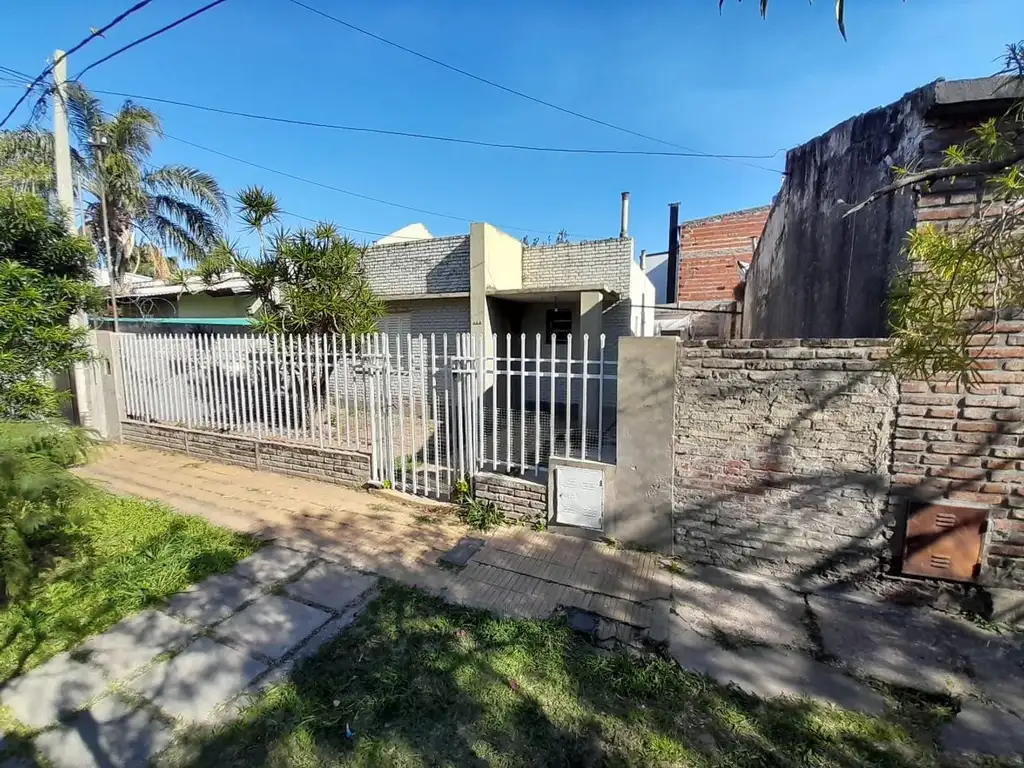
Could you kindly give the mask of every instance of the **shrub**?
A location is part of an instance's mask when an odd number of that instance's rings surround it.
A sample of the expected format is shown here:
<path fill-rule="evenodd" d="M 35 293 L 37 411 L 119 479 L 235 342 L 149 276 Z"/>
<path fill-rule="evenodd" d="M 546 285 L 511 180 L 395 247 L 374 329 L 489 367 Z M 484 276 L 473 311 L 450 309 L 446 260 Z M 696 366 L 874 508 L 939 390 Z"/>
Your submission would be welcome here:
<path fill-rule="evenodd" d="M 44 546 L 51 531 L 64 522 L 74 501 L 85 487 L 84 483 L 69 472 L 68 467 L 84 458 L 94 441 L 87 431 L 58 422 L 0 422 L 0 596 L 16 599 L 26 596 L 31 581 L 34 549 Z"/>

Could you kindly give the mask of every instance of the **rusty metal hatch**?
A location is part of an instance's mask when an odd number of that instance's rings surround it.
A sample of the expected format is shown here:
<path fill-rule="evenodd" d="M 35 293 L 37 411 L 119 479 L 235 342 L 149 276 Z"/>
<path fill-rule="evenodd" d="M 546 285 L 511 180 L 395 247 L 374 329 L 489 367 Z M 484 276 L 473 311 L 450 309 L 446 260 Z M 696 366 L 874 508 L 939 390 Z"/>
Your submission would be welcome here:
<path fill-rule="evenodd" d="M 978 574 L 988 513 L 988 507 L 981 505 L 970 505 L 942 500 L 934 502 L 908 501 L 903 567 L 904 574 L 960 581 L 974 581 Z"/>

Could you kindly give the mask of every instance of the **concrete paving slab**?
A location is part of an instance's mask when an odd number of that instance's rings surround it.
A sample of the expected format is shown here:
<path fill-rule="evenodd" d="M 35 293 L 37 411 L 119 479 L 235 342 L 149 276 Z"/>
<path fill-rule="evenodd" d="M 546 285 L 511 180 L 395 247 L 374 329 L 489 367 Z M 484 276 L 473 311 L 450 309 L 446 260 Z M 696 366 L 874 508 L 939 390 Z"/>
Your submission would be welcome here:
<path fill-rule="evenodd" d="M 41 728 L 78 709 L 89 700 L 101 694 L 108 685 L 103 672 L 99 667 L 73 660 L 69 654 L 65 653 L 52 658 L 42 665 L 11 681 L 0 692 L 0 703 L 8 707 L 19 721 L 32 728 Z"/>
<path fill-rule="evenodd" d="M 100 668 L 109 679 L 120 679 L 139 669 L 159 654 L 179 648 L 196 634 L 196 629 L 156 610 L 147 610 L 126 618 L 103 634 L 93 637 L 77 649 L 75 653 L 80 654 L 91 664 Z"/>
<path fill-rule="evenodd" d="M 262 585 L 270 584 L 293 577 L 315 558 L 313 553 L 271 544 L 238 563 L 230 572 L 234 575 Z"/>
<path fill-rule="evenodd" d="M 208 637 L 200 637 L 176 657 L 151 669 L 131 683 L 129 687 L 168 714 L 181 720 L 202 722 L 209 719 L 217 706 L 233 698 L 265 670 L 267 665 L 249 654 L 219 643 Z"/>
<path fill-rule="evenodd" d="M 716 631 L 742 639 L 768 645 L 808 649 L 810 642 L 804 623 L 806 605 L 803 596 L 778 584 L 715 568 L 702 568 L 691 574 L 673 576 L 672 608 L 692 629 L 711 637 Z"/>
<path fill-rule="evenodd" d="M 216 634 L 232 643 L 249 651 L 274 660 L 284 655 L 330 619 L 328 613 L 277 595 L 269 595 L 259 599 L 217 627 Z"/>
<path fill-rule="evenodd" d="M 360 599 L 363 594 L 377 583 L 377 577 L 358 572 L 338 564 L 328 563 L 318 563 L 296 581 L 286 586 L 284 591 L 293 596 L 339 612 Z"/>
<path fill-rule="evenodd" d="M 474 555 L 486 545 L 486 540 L 478 538 L 467 537 L 460 540 L 455 547 L 441 556 L 440 561 L 447 564 L 461 567 L 466 565 Z"/>
<path fill-rule="evenodd" d="M 845 675 L 839 670 L 816 661 L 802 653 L 762 647 L 753 647 L 730 650 L 719 647 L 707 637 L 691 629 L 680 617 L 672 616 L 669 621 L 668 653 L 682 668 L 707 676 L 722 684 L 733 684 L 750 693 L 765 698 L 788 696 L 800 697 L 871 714 L 881 714 L 885 707 L 884 699 L 880 694 Z"/>
<path fill-rule="evenodd" d="M 68 725 L 43 733 L 34 741 L 38 749 L 56 768 L 133 768 L 147 766 L 155 755 L 167 746 L 171 740 L 171 730 L 147 710 L 132 706 L 115 695 L 102 700 L 86 711 L 81 713 Z"/>
<path fill-rule="evenodd" d="M 970 689 L 971 664 L 965 653 L 967 646 L 974 642 L 973 633 L 960 622 L 937 612 L 903 606 L 881 606 L 847 600 L 810 595 L 808 601 L 820 627 L 824 649 L 845 664 L 871 677 L 893 684 L 929 692 L 959 695 Z"/>
<path fill-rule="evenodd" d="M 963 705 L 955 720 L 944 727 L 939 738 L 944 749 L 956 753 L 970 753 L 1019 758 L 1024 754 L 1024 721 L 1009 713 L 968 699 Z"/>
<path fill-rule="evenodd" d="M 210 577 L 184 591 L 173 596 L 169 601 L 167 609 L 169 613 L 187 619 L 204 627 L 208 626 L 231 615 L 243 604 L 256 598 L 261 594 L 261 588 L 247 580 L 230 574 L 219 574 Z"/>

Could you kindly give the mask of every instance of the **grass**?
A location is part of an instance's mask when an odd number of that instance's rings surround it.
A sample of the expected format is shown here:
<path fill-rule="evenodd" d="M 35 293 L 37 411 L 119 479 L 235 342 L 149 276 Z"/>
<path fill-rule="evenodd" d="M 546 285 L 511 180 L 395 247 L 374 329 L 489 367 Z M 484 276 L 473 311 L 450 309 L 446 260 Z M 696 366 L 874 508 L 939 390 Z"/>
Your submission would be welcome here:
<path fill-rule="evenodd" d="M 179 591 L 209 575 L 229 569 L 238 560 L 252 553 L 259 545 L 251 538 L 216 527 L 199 518 L 179 515 L 158 504 L 137 499 L 120 497 L 98 490 L 90 490 L 77 503 L 73 521 L 64 526 L 50 550 L 27 599 L 0 607 L 0 684 L 78 644 L 85 637 L 105 630 L 121 618 Z"/>
<path fill-rule="evenodd" d="M 915 768 L 940 765 L 934 741 L 938 728 L 954 714 L 936 702 L 907 696 L 889 697 L 891 709 L 880 719 L 794 700 L 763 701 L 689 673 L 655 654 L 602 651 L 558 621 L 502 621 L 484 612 L 455 608 L 411 589 L 389 584 L 356 624 L 294 673 L 293 678 L 255 700 L 238 722 L 211 733 L 196 733 L 168 761 L 193 766 L 360 766 L 486 765 L 509 766 L 671 765 L 707 767 L 816 766 Z"/>

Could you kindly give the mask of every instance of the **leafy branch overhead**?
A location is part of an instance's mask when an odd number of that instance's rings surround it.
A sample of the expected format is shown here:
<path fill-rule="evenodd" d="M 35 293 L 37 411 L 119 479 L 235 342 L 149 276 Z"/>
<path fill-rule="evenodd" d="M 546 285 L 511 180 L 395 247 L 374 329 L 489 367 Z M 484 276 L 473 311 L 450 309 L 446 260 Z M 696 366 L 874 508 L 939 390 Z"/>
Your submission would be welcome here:
<path fill-rule="evenodd" d="M 835 14 L 838 27 L 840 32 L 844 39 L 846 39 L 845 16 L 845 0 L 835 0 Z M 759 0 L 759 8 L 762 18 L 766 17 L 768 12 L 769 0 Z M 721 13 L 726 0 L 719 0 L 719 10 Z M 737 0 L 737 2 L 742 2 L 742 0 Z"/>
<path fill-rule="evenodd" d="M 975 196 L 972 211 L 963 223 L 943 228 L 928 223 L 909 234 L 905 247 L 908 265 L 892 285 L 891 304 L 894 345 L 891 363 L 902 373 L 924 377 L 947 374 L 968 382 L 979 377 L 978 359 L 999 332 L 999 320 L 1019 314 L 1024 308 L 1024 101 L 1017 101 L 1005 115 L 984 121 L 973 129 L 969 141 L 949 147 L 940 168 L 897 172 L 897 180 L 875 192 L 846 215 L 878 199 L 913 185 L 922 195 L 943 194 L 955 187 Z M 1009 45 L 1004 73 L 1013 75 L 1006 84 L 1019 87 L 1024 83 L 1024 43 Z"/>
<path fill-rule="evenodd" d="M 240 191 L 236 198 L 238 215 L 247 230 L 256 234 L 259 241 L 259 254 L 251 259 L 234 243 L 220 240 L 200 262 L 197 271 L 207 280 L 233 269 L 247 279 L 259 303 L 252 320 L 258 330 L 270 333 L 303 333 L 307 332 L 361 334 L 375 332 L 377 322 L 385 313 L 385 305 L 373 292 L 365 275 L 362 262 L 365 249 L 339 233 L 335 225 L 327 222 L 293 231 L 280 228 L 270 233 L 269 228 L 278 223 L 282 211 L 275 196 L 263 188 L 252 186 Z"/>

